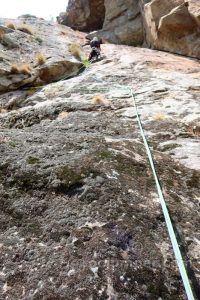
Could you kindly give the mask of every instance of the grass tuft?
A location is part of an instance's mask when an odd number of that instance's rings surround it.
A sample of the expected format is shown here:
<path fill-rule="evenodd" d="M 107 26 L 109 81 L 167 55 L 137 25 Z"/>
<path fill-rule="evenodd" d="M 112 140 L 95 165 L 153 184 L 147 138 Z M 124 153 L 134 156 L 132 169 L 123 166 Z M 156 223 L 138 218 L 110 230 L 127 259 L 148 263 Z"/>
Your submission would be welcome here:
<path fill-rule="evenodd" d="M 20 70 L 22 74 L 27 75 L 31 75 L 32 67 L 28 64 L 24 64 L 20 66 Z"/>
<path fill-rule="evenodd" d="M 81 61 L 83 65 L 87 68 L 91 65 L 91 63 L 86 57 L 85 59 L 81 59 L 83 60 Z"/>
<path fill-rule="evenodd" d="M 68 36 L 69 34 L 66 32 L 62 31 L 61 30 L 60 35 Z"/>
<path fill-rule="evenodd" d="M 107 105 L 107 100 L 105 100 L 103 96 L 99 95 L 97 95 L 93 97 L 92 100 L 92 104 L 99 105 Z"/>
<path fill-rule="evenodd" d="M 3 108 L 0 107 L 0 113 L 7 113 L 7 110 Z"/>
<path fill-rule="evenodd" d="M 0 41 L 4 39 L 3 38 L 5 34 L 5 32 L 4 31 L 0 29 Z"/>
<path fill-rule="evenodd" d="M 157 121 L 161 121 L 166 119 L 166 115 L 162 113 L 156 113 L 153 117 L 154 120 Z"/>
<path fill-rule="evenodd" d="M 28 34 L 33 35 L 33 31 L 31 27 L 26 25 L 22 25 L 18 27 L 17 28 L 17 29 L 23 32 Z"/>
<path fill-rule="evenodd" d="M 6 24 L 6 26 L 7 27 L 14 30 L 16 29 L 15 25 L 13 23 L 10 23 Z"/>
<path fill-rule="evenodd" d="M 19 74 L 20 72 L 19 66 L 16 64 L 12 64 L 11 67 L 11 71 L 10 69 L 11 73 L 15 74 Z"/>
<path fill-rule="evenodd" d="M 38 53 L 36 56 L 37 63 L 38 65 L 42 65 L 46 62 L 46 58 L 42 53 Z"/>
<path fill-rule="evenodd" d="M 63 119 L 67 117 L 68 117 L 69 113 L 64 111 L 63 111 L 58 115 L 58 119 Z"/>
<path fill-rule="evenodd" d="M 80 44 L 76 43 L 72 43 L 74 44 L 69 45 L 68 49 L 71 54 L 75 57 L 82 62 L 82 63 L 86 68 L 90 66 L 91 65 L 90 60 L 89 62 L 85 54 L 82 49 Z"/>
<path fill-rule="evenodd" d="M 28 64 L 16 65 L 18 64 L 15 64 L 11 65 L 11 73 L 16 74 L 18 74 L 31 75 L 32 67 Z"/>
<path fill-rule="evenodd" d="M 74 44 L 69 45 L 69 48 L 68 49 L 71 54 L 77 58 L 81 60 L 82 58 L 82 52 L 80 44 L 76 43 L 72 43 Z"/>

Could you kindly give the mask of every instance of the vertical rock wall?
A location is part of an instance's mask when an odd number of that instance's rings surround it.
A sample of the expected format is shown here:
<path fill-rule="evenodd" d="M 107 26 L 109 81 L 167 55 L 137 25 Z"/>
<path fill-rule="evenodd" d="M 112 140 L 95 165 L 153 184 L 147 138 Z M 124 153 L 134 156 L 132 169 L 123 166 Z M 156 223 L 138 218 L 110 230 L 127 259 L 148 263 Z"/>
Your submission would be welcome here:
<path fill-rule="evenodd" d="M 103 26 L 103 31 L 108 40 L 112 40 L 117 43 L 121 43 L 131 45 L 137 45 L 143 43 L 143 31 L 142 20 L 139 5 L 139 0 L 105 0 L 105 4 L 106 10 L 105 20 Z"/>
<path fill-rule="evenodd" d="M 70 0 L 68 6 L 67 13 L 61 14 L 58 20 L 61 23 L 76 29 L 87 31 L 99 30 L 99 35 L 108 41 L 117 44 L 140 45 L 146 45 L 151 48 L 180 54 L 193 57 L 200 58 L 200 0 L 100 0 L 96 1 L 92 0 Z"/>

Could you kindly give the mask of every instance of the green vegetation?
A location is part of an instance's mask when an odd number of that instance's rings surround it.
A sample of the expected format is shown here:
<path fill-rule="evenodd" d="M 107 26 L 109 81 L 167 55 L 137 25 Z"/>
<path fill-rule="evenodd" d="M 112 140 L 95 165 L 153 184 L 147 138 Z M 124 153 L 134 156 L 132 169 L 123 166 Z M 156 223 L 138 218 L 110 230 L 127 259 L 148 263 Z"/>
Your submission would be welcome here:
<path fill-rule="evenodd" d="M 35 39 L 39 44 L 40 46 L 43 42 L 43 39 L 37 36 L 36 35 Z"/>
<path fill-rule="evenodd" d="M 81 47 L 81 45 L 77 43 L 73 43 L 69 45 L 68 49 L 71 54 L 82 62 L 85 67 L 87 67 L 91 64 L 90 63 L 87 58 Z"/>
<path fill-rule="evenodd" d="M 91 64 L 91 62 L 86 58 L 82 59 L 81 61 L 86 68 L 90 66 Z"/>
<path fill-rule="evenodd" d="M 28 164 L 35 164 L 40 162 L 40 160 L 39 159 L 35 157 L 29 156 L 26 161 L 27 161 Z"/>
<path fill-rule="evenodd" d="M 9 141 L 9 143 L 8 144 L 12 147 L 16 147 L 16 145 L 17 145 L 15 141 Z"/>

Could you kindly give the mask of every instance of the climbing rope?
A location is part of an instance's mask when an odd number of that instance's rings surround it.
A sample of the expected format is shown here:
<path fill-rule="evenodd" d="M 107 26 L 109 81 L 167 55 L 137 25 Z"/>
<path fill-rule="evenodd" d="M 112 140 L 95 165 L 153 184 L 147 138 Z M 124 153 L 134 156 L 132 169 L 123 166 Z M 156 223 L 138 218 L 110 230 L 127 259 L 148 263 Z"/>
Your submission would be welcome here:
<path fill-rule="evenodd" d="M 138 125 L 139 125 L 140 131 L 146 150 L 147 154 L 150 164 L 154 177 L 158 194 L 160 199 L 160 201 L 168 231 L 173 249 L 174 253 L 184 286 L 188 299 L 189 300 L 194 300 L 193 292 L 192 291 L 188 276 L 181 253 L 179 247 L 173 227 L 167 207 L 162 191 L 158 178 L 155 168 L 151 151 L 146 138 L 144 132 L 138 111 L 133 91 L 131 87 L 128 87 L 116 86 L 117 89 L 129 89 L 129 91 L 133 100 L 134 105 L 136 113 Z M 72 76 L 65 76 L 58 81 L 65 80 L 71 77 Z M 81 69 L 85 68 L 84 64 L 79 70 L 80 73 Z"/>
<path fill-rule="evenodd" d="M 123 87 L 119 85 L 118 87 L 116 84 L 116 89 L 123 89 L 127 91 L 127 89 L 128 89 L 134 104 L 137 120 L 140 130 L 141 135 L 146 149 L 147 154 L 150 164 L 154 177 L 158 194 L 160 199 L 160 201 L 168 231 L 173 249 L 174 253 L 184 286 L 188 299 L 189 300 L 195 300 L 191 287 L 188 276 L 181 253 L 179 247 L 173 227 L 167 207 L 162 191 L 157 174 L 155 168 L 151 151 L 146 138 L 144 132 L 138 111 L 136 102 L 135 97 L 133 91 L 131 87 Z M 71 76 L 67 75 L 69 76 L 64 76 L 57 81 L 60 81 L 65 80 L 71 77 Z M 84 64 L 79 70 L 79 72 L 84 68 L 85 68 Z M 109 90 L 109 88 L 105 88 L 105 90 Z"/>
<path fill-rule="evenodd" d="M 186 269 L 184 263 L 179 247 L 173 227 L 167 207 L 162 191 L 157 174 L 155 168 L 150 148 L 146 139 L 142 125 L 138 111 L 136 102 L 134 94 L 132 88 L 129 87 L 130 92 L 132 97 L 135 108 L 137 119 L 138 124 L 140 129 L 140 131 L 146 150 L 150 164 L 154 177 L 158 194 L 159 195 L 160 201 L 165 219 L 165 220 L 170 238 L 174 252 L 177 263 L 182 279 L 184 286 L 188 299 L 189 300 L 194 300 L 194 296 L 191 287 Z"/>

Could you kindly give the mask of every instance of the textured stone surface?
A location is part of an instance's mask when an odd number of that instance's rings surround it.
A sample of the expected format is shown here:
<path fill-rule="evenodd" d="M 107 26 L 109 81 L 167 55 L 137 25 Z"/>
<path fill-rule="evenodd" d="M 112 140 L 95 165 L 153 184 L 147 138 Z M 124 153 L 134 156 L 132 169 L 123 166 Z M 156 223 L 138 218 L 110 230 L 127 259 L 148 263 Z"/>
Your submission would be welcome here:
<path fill-rule="evenodd" d="M 91 31 L 101 29 L 99 33 L 105 40 L 116 43 L 121 43 L 125 44 L 134 45 L 142 44 L 143 40 L 143 31 L 141 15 L 139 9 L 138 4 L 139 0 L 124 0 L 126 1 L 118 0 L 101 0 L 97 1 L 89 0 L 85 1 L 81 0 L 70 0 L 67 10 L 67 13 L 61 13 L 60 17 L 58 17 L 58 22 L 66 25 L 80 30 Z"/>
<path fill-rule="evenodd" d="M 72 27 L 72 28 L 84 31 L 101 29 L 103 25 L 105 15 L 105 11 L 104 0 L 69 0 L 66 14 L 65 12 L 61 13 L 57 18 L 58 23 Z"/>
<path fill-rule="evenodd" d="M 119 0 L 105 0 L 106 13 L 103 27 L 103 31 L 99 33 L 108 40 L 113 42 L 118 43 L 133 45 L 138 45 L 143 43 L 143 32 L 142 21 L 138 3 L 140 1 L 136 0 L 132 1 L 133 0 L 127 0 L 123 1 Z"/>
<path fill-rule="evenodd" d="M 5 26 L 0 26 L 0 32 L 2 36 L 0 39 L 0 93 L 16 89 L 28 85 L 39 85 L 57 80 L 60 78 L 70 76 L 76 75 L 79 71 L 81 65 L 80 62 L 73 58 L 69 52 L 68 47 L 70 43 L 78 42 L 83 43 L 84 39 L 84 34 L 78 32 L 75 34 L 70 28 L 59 26 L 55 23 L 47 22 L 41 19 L 33 18 L 26 19 L 21 18 L 20 20 L 11 20 L 1 19 L 0 22 L 4 24 L 11 22 L 13 22 L 17 28 L 22 22 L 24 26 L 28 26 L 32 29 L 33 33 L 32 35 L 16 30 L 9 29 Z M 32 68 L 31 74 L 13 74 L 10 67 L 14 64 L 20 65 L 25 64 L 29 64 Z M 37 53 L 42 53 L 46 59 L 45 65 L 38 66 L 37 61 Z"/>
<path fill-rule="evenodd" d="M 183 0 L 163 0 L 165 1 L 158 0 L 154 0 L 144 6 L 144 17 L 146 25 L 146 35 L 147 43 L 150 47 L 163 50 L 177 53 L 189 56 L 200 58 L 200 30 L 199 17 L 200 1 L 191 1 L 186 2 Z"/>
<path fill-rule="evenodd" d="M 193 287 L 199 293 L 200 260 L 199 201 L 199 175 L 200 171 L 199 158 L 199 118 L 200 65 L 197 61 L 170 54 L 152 50 L 107 44 L 102 46 L 105 57 L 102 61 L 93 64 L 77 77 L 48 85 L 33 95 L 19 102 L 18 95 L 7 93 L 1 96 L 3 109 L 8 101 L 15 102 L 19 107 L 10 107 L 9 112 L 0 113 L 0 261 L 1 265 L 0 278 L 0 299 L 19 300 L 118 299 L 123 300 L 144 299 L 187 300 L 185 295 L 172 250 L 148 161 L 135 116 L 135 109 L 127 86 L 132 87 L 134 92 L 142 122 L 153 153 L 156 167 L 183 254 L 184 259 L 187 263 Z M 100 97 L 101 101 L 95 103 L 94 96 Z"/>

